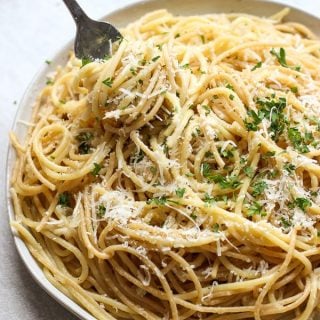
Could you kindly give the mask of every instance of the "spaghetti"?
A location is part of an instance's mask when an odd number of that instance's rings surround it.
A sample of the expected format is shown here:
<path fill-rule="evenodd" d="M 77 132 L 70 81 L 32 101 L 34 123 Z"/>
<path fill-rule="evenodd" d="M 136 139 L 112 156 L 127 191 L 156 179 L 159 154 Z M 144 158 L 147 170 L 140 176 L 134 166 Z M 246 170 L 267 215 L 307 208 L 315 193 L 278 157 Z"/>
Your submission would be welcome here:
<path fill-rule="evenodd" d="M 164 10 L 148 14 L 122 31 L 124 38 L 113 45 L 113 54 L 100 61 L 79 60 L 72 54 L 66 66 L 58 69 L 38 98 L 27 140 L 22 146 L 12 134 L 12 141 L 17 153 L 11 191 L 16 218 L 11 224 L 18 232 L 52 284 L 98 319 L 198 319 L 217 320 L 256 319 L 312 319 L 319 308 L 320 250 L 320 197 L 319 190 L 320 168 L 320 77 L 320 41 L 302 24 L 281 21 L 286 14 L 285 10 L 268 19 L 241 14 L 216 14 L 200 16 L 176 17 Z"/>

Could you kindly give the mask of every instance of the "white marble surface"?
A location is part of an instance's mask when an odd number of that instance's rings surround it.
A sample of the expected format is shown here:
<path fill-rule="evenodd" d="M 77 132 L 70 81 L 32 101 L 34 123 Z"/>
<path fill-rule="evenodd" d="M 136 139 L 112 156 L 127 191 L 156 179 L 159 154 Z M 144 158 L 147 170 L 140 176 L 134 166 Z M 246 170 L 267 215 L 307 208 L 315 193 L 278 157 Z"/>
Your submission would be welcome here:
<path fill-rule="evenodd" d="M 19 101 L 29 82 L 46 59 L 50 59 L 55 52 L 73 36 L 75 29 L 73 22 L 63 4 L 61 0 L 0 0 L 0 116 L 0 212 L 1 216 L 0 223 L 0 319 L 13 320 L 19 319 L 28 320 L 36 320 L 77 319 L 66 311 L 50 297 L 33 281 L 19 257 L 15 249 L 8 225 L 8 221 L 4 198 L 4 184 L 5 164 L 8 142 L 8 135 Z M 98 18 L 110 11 L 136 1 L 134 0 L 79 0 L 79 2 L 92 18 Z M 316 0 L 283 0 L 282 3 L 287 3 L 304 9 L 320 16 L 320 2 Z"/>

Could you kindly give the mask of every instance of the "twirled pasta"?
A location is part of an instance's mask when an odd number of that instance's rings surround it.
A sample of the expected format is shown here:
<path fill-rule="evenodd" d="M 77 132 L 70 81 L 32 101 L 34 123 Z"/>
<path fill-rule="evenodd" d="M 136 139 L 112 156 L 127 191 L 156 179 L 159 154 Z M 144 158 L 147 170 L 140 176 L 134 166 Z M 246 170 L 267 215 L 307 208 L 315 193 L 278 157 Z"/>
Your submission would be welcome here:
<path fill-rule="evenodd" d="M 99 319 L 205 319 L 209 320 L 264 319 L 313 319 L 319 306 L 320 252 L 319 240 L 320 116 L 320 41 L 305 26 L 291 22 L 281 23 L 287 9 L 268 19 L 240 14 L 213 14 L 201 16 L 177 17 L 163 10 L 146 15 L 122 31 L 124 38 L 114 45 L 112 55 L 100 61 L 78 60 L 72 53 L 66 66 L 58 69 L 37 100 L 28 137 L 22 146 L 12 134 L 12 141 L 17 153 L 11 191 L 16 218 L 12 225 L 19 233 L 53 285 Z"/>

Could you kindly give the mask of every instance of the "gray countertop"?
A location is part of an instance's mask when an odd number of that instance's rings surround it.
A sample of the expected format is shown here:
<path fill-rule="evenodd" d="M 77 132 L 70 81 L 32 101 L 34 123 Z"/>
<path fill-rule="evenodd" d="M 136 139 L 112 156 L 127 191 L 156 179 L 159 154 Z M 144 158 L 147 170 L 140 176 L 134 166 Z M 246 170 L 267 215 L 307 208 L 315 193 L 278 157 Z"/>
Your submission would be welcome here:
<path fill-rule="evenodd" d="M 73 36 L 75 29 L 73 22 L 61 0 L 0 0 L 0 120 L 0 212 L 1 216 L 0 223 L 0 319 L 13 320 L 19 319 L 28 320 L 42 319 L 46 320 L 65 319 L 77 319 L 46 294 L 31 277 L 16 251 L 8 224 L 4 187 L 5 164 L 8 142 L 8 134 L 18 105 L 23 93 L 40 66 L 67 42 Z M 78 0 L 82 6 L 92 18 L 98 18 L 113 10 L 136 1 L 132 0 Z M 320 2 L 313 0 L 284 0 L 279 2 L 291 4 L 309 11 L 320 16 Z"/>

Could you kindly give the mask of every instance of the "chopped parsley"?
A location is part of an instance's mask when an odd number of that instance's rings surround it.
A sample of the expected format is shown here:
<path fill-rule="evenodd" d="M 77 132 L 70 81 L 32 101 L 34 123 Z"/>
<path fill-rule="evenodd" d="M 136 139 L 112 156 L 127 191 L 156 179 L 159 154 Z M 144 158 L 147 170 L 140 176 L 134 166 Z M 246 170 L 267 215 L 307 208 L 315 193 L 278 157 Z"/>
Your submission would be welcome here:
<path fill-rule="evenodd" d="M 177 33 L 174 38 L 179 38 L 180 37 L 180 33 Z"/>
<path fill-rule="evenodd" d="M 90 150 L 91 146 L 89 141 L 93 138 L 93 134 L 90 132 L 81 132 L 80 134 L 76 136 L 76 139 L 80 142 L 78 146 L 79 153 L 82 154 L 88 154 Z"/>
<path fill-rule="evenodd" d="M 179 66 L 183 69 L 187 69 L 191 67 L 190 66 L 189 63 L 186 63 L 186 64 Z"/>
<path fill-rule="evenodd" d="M 177 197 L 182 198 L 183 198 L 184 195 L 186 190 L 185 188 L 179 188 L 175 190 L 175 192 L 177 196 Z"/>
<path fill-rule="evenodd" d="M 251 178 L 254 176 L 254 172 L 252 168 L 253 167 L 248 166 L 246 167 L 244 167 L 243 170 L 246 175 L 247 176 Z"/>
<path fill-rule="evenodd" d="M 245 124 L 248 131 L 258 131 L 258 126 L 262 121 L 264 119 L 271 121 L 268 131 L 271 132 L 271 136 L 273 140 L 277 141 L 279 137 L 284 131 L 285 127 L 287 123 L 287 120 L 283 112 L 286 106 L 286 98 L 280 97 L 277 101 L 273 96 L 263 99 L 259 98 L 255 101 L 260 108 L 257 113 L 253 110 L 248 110 L 248 117 L 244 120 Z"/>
<path fill-rule="evenodd" d="M 258 126 L 261 122 L 264 116 L 265 115 L 257 113 L 253 110 L 248 110 L 247 114 L 247 118 L 244 121 L 244 123 L 248 131 L 256 131 L 258 130 Z"/>
<path fill-rule="evenodd" d="M 224 158 L 229 159 L 234 157 L 234 155 L 233 151 L 229 149 L 224 149 L 222 152 L 221 149 L 219 149 L 219 151 L 220 155 Z"/>
<path fill-rule="evenodd" d="M 206 116 L 210 114 L 211 110 L 211 108 L 207 105 L 202 105 L 202 107 L 205 111 L 205 114 Z"/>
<path fill-rule="evenodd" d="M 230 93 L 229 98 L 230 100 L 234 100 L 234 98 L 235 96 L 231 94 Z"/>
<path fill-rule="evenodd" d="M 83 57 L 81 61 L 82 61 L 82 63 L 81 68 L 90 63 L 93 62 L 93 59 L 88 57 Z"/>
<path fill-rule="evenodd" d="M 226 86 L 226 88 L 230 89 L 230 90 L 234 91 L 234 87 L 230 84 L 228 83 Z"/>
<path fill-rule="evenodd" d="M 313 142 L 314 138 L 312 132 L 305 132 L 305 136 L 304 139 L 305 143 L 309 144 L 309 143 Z"/>
<path fill-rule="evenodd" d="M 318 194 L 318 192 L 316 191 L 311 191 L 310 193 L 312 197 L 316 197 Z"/>
<path fill-rule="evenodd" d="M 151 61 L 155 62 L 161 57 L 159 56 L 157 56 L 151 59 L 153 60 Z"/>
<path fill-rule="evenodd" d="M 295 85 L 295 87 L 291 87 L 290 91 L 293 93 L 298 93 L 298 89 Z"/>
<path fill-rule="evenodd" d="M 263 210 L 263 206 L 259 203 L 256 201 L 254 201 L 252 205 L 248 208 L 247 216 L 251 217 L 255 215 L 266 216 L 267 213 Z"/>
<path fill-rule="evenodd" d="M 292 223 L 290 219 L 286 219 L 285 217 L 282 217 L 280 218 L 282 227 L 286 228 L 290 228 L 288 227 L 292 226 Z"/>
<path fill-rule="evenodd" d="M 169 148 L 166 142 L 162 144 L 164 154 L 168 157 L 169 155 Z"/>
<path fill-rule="evenodd" d="M 213 157 L 213 153 L 211 151 L 207 151 L 205 154 L 205 157 L 208 158 L 212 158 Z"/>
<path fill-rule="evenodd" d="M 99 164 L 95 163 L 94 164 L 93 163 L 94 167 L 91 172 L 92 175 L 94 176 L 98 176 L 99 173 L 102 168 L 103 167 Z"/>
<path fill-rule="evenodd" d="M 50 65 L 52 61 L 48 60 L 45 60 L 45 63 L 48 65 Z"/>
<path fill-rule="evenodd" d="M 286 59 L 286 53 L 284 48 L 280 48 L 279 53 L 273 48 L 270 51 L 271 54 L 276 57 L 277 61 L 281 64 L 280 65 L 286 68 L 290 68 L 294 70 L 299 71 L 301 70 L 301 68 L 300 66 L 296 66 L 292 67 L 288 66 Z"/>
<path fill-rule="evenodd" d="M 208 193 L 205 193 L 205 196 L 203 200 L 207 205 L 213 205 L 215 202 L 215 198 L 210 196 Z"/>
<path fill-rule="evenodd" d="M 275 156 L 276 152 L 274 151 L 270 151 L 266 152 L 266 153 L 262 155 L 262 159 L 267 159 Z"/>
<path fill-rule="evenodd" d="M 158 205 L 162 206 L 160 205 L 164 205 L 166 204 L 168 199 L 167 200 L 167 196 L 159 196 L 161 197 L 151 198 L 147 200 L 147 204 L 153 204 Z"/>
<path fill-rule="evenodd" d="M 263 194 L 264 190 L 268 187 L 266 182 L 261 180 L 262 181 L 258 181 L 253 184 L 252 188 L 253 192 L 252 190 L 252 195 L 255 196 L 255 197 L 260 195 Z"/>
<path fill-rule="evenodd" d="M 103 205 L 101 204 L 98 206 L 97 215 L 100 219 L 101 218 L 105 215 L 106 211 L 106 207 Z"/>
<path fill-rule="evenodd" d="M 211 180 L 214 182 L 219 184 L 222 189 L 234 189 L 241 185 L 241 183 L 238 178 L 237 176 L 227 176 L 225 177 L 219 174 L 217 175 L 212 176 Z"/>
<path fill-rule="evenodd" d="M 306 139 L 303 137 L 302 136 L 300 132 L 297 128 L 291 127 L 293 128 L 288 128 L 288 137 L 290 141 L 295 149 L 302 153 L 306 153 L 310 151 L 307 145 L 306 144 Z"/>
<path fill-rule="evenodd" d="M 204 44 L 206 40 L 205 39 L 204 35 L 200 35 L 201 40 L 203 44 Z"/>
<path fill-rule="evenodd" d="M 310 200 L 306 198 L 300 197 L 299 197 L 294 200 L 294 205 L 301 209 L 301 210 L 305 212 L 307 208 L 311 207 L 312 204 Z"/>
<path fill-rule="evenodd" d="M 218 174 L 214 174 L 209 163 L 204 162 L 201 166 L 201 172 L 203 177 L 204 177 L 211 182 L 217 183 L 223 189 L 227 189 L 229 188 L 234 189 L 238 187 L 241 183 L 238 178 L 239 177 L 233 176 L 225 176 Z"/>
<path fill-rule="evenodd" d="M 62 206 L 63 207 L 69 207 L 70 205 L 70 193 L 68 192 L 64 192 L 60 194 L 59 195 L 58 200 L 58 204 Z"/>
<path fill-rule="evenodd" d="M 79 153 L 82 154 L 88 154 L 90 152 L 90 148 L 91 148 L 89 143 L 85 141 L 83 142 L 81 142 L 78 147 Z"/>
<path fill-rule="evenodd" d="M 274 170 L 270 170 L 267 174 L 268 177 L 274 179 L 272 178 L 277 178 L 275 177 L 279 176 L 280 173 L 278 169 L 272 169 Z"/>
<path fill-rule="evenodd" d="M 137 76 L 137 69 L 136 69 L 133 67 L 131 67 L 130 70 L 131 74 L 135 76 L 136 74 Z"/>
<path fill-rule="evenodd" d="M 102 81 L 102 83 L 110 88 L 112 87 L 113 83 L 113 79 L 109 77 L 107 78 L 106 79 Z"/>
<path fill-rule="evenodd" d="M 54 83 L 53 79 L 49 78 L 47 78 L 46 83 L 46 85 L 53 85 Z"/>
<path fill-rule="evenodd" d="M 218 223 L 215 223 L 212 228 L 212 230 L 214 233 L 218 233 L 219 231 L 219 227 L 220 227 Z"/>
<path fill-rule="evenodd" d="M 240 165 L 242 166 L 247 163 L 247 156 L 241 156 L 240 159 Z"/>
<path fill-rule="evenodd" d="M 251 71 L 255 71 L 257 69 L 262 67 L 262 61 L 258 62 L 251 70 Z"/>
<path fill-rule="evenodd" d="M 190 215 L 190 217 L 194 220 L 198 219 L 197 218 L 197 216 L 193 211 Z"/>
<path fill-rule="evenodd" d="M 208 178 L 210 178 L 212 175 L 212 171 L 211 167 L 209 163 L 204 162 L 203 164 L 202 162 L 201 169 L 201 170 L 203 177 Z"/>
<path fill-rule="evenodd" d="M 288 66 L 286 60 L 286 53 L 284 49 L 285 48 L 280 48 L 279 53 L 278 54 L 274 48 L 273 47 L 270 51 L 271 54 L 276 57 L 276 58 L 280 64 L 284 67 L 288 68 Z"/>
<path fill-rule="evenodd" d="M 289 163 L 285 163 L 283 167 L 287 172 L 291 174 L 291 173 L 295 171 L 296 168 L 293 164 Z"/>
<path fill-rule="evenodd" d="M 195 128 L 195 130 L 196 131 L 192 132 L 192 137 L 194 137 L 194 138 L 200 135 L 201 133 L 200 128 L 199 127 Z"/>

